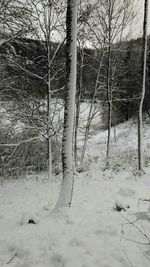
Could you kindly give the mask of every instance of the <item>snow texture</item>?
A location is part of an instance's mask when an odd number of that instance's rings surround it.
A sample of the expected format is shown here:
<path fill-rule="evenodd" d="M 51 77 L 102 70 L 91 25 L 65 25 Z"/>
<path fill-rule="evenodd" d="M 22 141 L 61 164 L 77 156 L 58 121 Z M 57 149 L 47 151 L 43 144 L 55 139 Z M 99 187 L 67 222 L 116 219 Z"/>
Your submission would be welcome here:
<path fill-rule="evenodd" d="M 150 123 L 147 119 L 144 126 L 144 137 L 145 173 L 140 177 L 136 171 L 137 163 L 137 129 L 133 121 L 130 121 L 119 125 L 116 130 L 117 138 L 117 143 L 114 140 L 112 129 L 110 160 L 111 163 L 109 169 L 105 168 L 105 164 L 106 142 L 107 132 L 103 130 L 97 130 L 96 118 L 92 125 L 92 134 L 89 139 L 85 162 L 85 171 L 81 173 L 76 173 L 75 178 L 73 200 L 71 208 L 62 209 L 58 212 L 53 211 L 58 195 L 60 188 L 60 182 L 53 179 L 53 183 L 50 185 L 44 180 L 40 174 L 38 180 L 31 176 L 19 181 L 5 181 L 3 187 L 0 188 L 0 266 L 21 267 L 128 267 L 132 266 L 137 267 L 148 267 L 150 264 L 150 246 L 147 245 L 150 234 L 150 181 L 149 177 L 150 171 Z M 126 208 L 118 212 L 114 207 L 116 204 Z M 28 223 L 30 219 L 34 220 L 36 224 Z M 97 126 L 99 122 L 99 118 L 97 118 Z M 135 222 L 133 225 L 129 222 Z M 82 142 L 82 135 L 80 139 Z"/>

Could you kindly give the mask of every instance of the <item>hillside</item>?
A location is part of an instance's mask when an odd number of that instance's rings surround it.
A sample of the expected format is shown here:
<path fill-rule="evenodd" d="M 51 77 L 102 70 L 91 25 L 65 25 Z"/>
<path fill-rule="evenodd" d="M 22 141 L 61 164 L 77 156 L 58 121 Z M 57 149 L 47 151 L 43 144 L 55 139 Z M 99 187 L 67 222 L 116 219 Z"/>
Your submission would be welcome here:
<path fill-rule="evenodd" d="M 48 90 L 46 82 L 47 82 L 48 65 L 47 60 L 46 43 L 30 39 L 17 39 L 9 43 L 4 45 L 1 50 L 0 56 L 1 66 L 0 85 L 1 99 L 4 101 L 13 100 L 15 106 L 19 104 L 18 109 L 20 109 L 20 97 L 25 101 L 31 98 L 42 101 L 46 99 Z M 112 123 L 113 125 L 127 120 L 137 115 L 140 91 L 142 86 L 141 77 L 141 52 L 142 42 L 140 38 L 134 40 L 126 41 L 114 45 L 112 51 L 112 69 L 115 68 L 115 72 L 112 79 L 113 94 L 112 98 L 113 104 L 113 111 Z M 107 47 L 97 49 L 79 48 L 78 46 L 77 61 L 77 80 L 76 105 L 79 102 L 93 99 L 99 103 L 103 110 L 103 120 L 107 126 L 107 111 L 108 107 L 107 100 Z M 55 43 L 51 43 L 51 59 L 53 59 L 51 67 L 51 98 L 56 97 L 64 99 L 66 92 L 65 87 L 66 83 L 65 64 L 65 56 L 66 46 L 65 48 L 65 42 L 61 44 Z M 143 111 L 149 114 L 150 104 L 150 85 L 150 43 L 148 40 L 147 66 L 146 91 L 144 103 L 143 107 Z M 98 75 L 100 65 L 101 67 L 101 72 L 99 78 Z M 98 84 L 96 81 L 98 77 Z"/>

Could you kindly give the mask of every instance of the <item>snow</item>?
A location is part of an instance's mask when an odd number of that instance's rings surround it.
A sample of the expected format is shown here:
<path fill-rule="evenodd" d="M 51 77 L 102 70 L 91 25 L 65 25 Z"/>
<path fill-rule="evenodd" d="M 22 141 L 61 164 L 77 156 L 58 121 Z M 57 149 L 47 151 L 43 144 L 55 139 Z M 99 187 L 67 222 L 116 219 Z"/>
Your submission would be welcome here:
<path fill-rule="evenodd" d="M 111 143 L 110 164 L 109 170 L 105 165 L 106 143 L 107 132 L 96 127 L 96 122 L 99 123 L 99 117 L 93 123 L 87 149 L 84 172 L 75 174 L 75 181 L 73 199 L 71 208 L 61 209 L 58 213 L 54 209 L 60 189 L 60 181 L 54 177 L 52 185 L 48 183 L 41 173 L 38 177 L 32 176 L 28 176 L 21 180 L 11 181 L 6 180 L 0 190 L 0 266 L 21 267 L 126 267 L 134 266 L 135 267 L 148 267 L 150 264 L 150 248 L 149 244 L 150 232 L 150 163 L 150 142 L 149 138 L 150 134 L 150 121 L 146 121 L 144 127 L 145 169 L 145 173 L 138 176 L 137 167 L 137 131 L 135 123 L 132 120 L 117 126 L 116 133 L 117 140 L 115 142 L 112 129 Z M 116 204 L 123 208 L 120 212 L 116 210 Z M 27 223 L 30 219 L 34 220 L 35 224 Z"/>

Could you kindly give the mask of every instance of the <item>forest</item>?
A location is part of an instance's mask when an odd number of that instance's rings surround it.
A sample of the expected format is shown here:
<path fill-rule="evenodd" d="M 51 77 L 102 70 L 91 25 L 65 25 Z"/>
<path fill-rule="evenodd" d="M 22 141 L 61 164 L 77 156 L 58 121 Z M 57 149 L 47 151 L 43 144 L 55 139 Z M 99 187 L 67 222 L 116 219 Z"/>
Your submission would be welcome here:
<path fill-rule="evenodd" d="M 0 200 L 0 266 L 23 267 L 126 267 L 130 266 L 141 267 L 149 267 L 150 259 L 150 233 L 149 229 L 150 215 L 150 198 L 149 193 L 150 179 L 150 59 L 149 0 L 143 0 L 141 7 L 144 11 L 141 15 L 141 22 L 137 22 L 139 13 L 137 0 L 44 0 L 0 0 Z M 138 25 L 142 28 L 142 33 L 132 35 Z"/>
<path fill-rule="evenodd" d="M 12 117 L 13 113 L 13 119 L 10 123 L 9 127 L 14 127 L 14 122 L 16 125 L 20 123 L 24 124 L 20 136 L 16 133 L 9 131 L 9 138 L 7 135 L 8 128 L 4 127 L 1 133 L 1 137 L 4 143 L 19 142 L 27 138 L 33 138 L 39 134 L 39 127 L 44 129 L 44 121 L 41 121 L 40 116 L 46 117 L 46 107 L 47 87 L 44 81 L 39 80 L 38 76 L 44 77 L 47 73 L 46 52 L 43 47 L 44 45 L 39 41 L 31 39 L 20 39 L 12 40 L 11 43 L 2 45 L 1 50 L 2 71 L 1 72 L 1 100 L 6 109 L 7 116 Z M 115 72 L 115 91 L 113 92 L 112 107 L 112 127 L 137 116 L 139 100 L 141 64 L 140 63 L 142 52 L 142 40 L 139 38 L 135 40 L 130 40 L 122 43 L 122 50 L 120 53 Z M 78 46 L 77 57 L 78 62 L 77 69 L 77 83 L 76 104 L 93 101 L 101 113 L 101 118 L 103 122 L 103 127 L 107 130 L 107 115 L 108 117 L 107 102 L 106 79 L 104 76 L 107 68 L 107 58 L 103 60 L 103 65 L 101 71 L 101 76 L 100 80 L 101 86 L 95 91 L 95 82 L 101 58 L 102 51 L 97 52 L 93 49 L 84 48 L 82 52 L 84 59 L 81 66 L 81 52 Z M 39 170 L 46 171 L 47 167 L 46 157 L 48 153 L 45 142 L 41 138 L 34 149 L 35 139 L 31 140 L 28 149 L 26 142 L 22 147 L 18 147 L 13 155 L 14 158 L 12 163 L 10 155 L 12 148 L 4 147 L 1 150 L 1 158 L 5 157 L 6 164 L 3 162 L 6 177 L 10 175 L 17 175 L 24 174 L 29 169 L 39 171 Z M 51 82 L 51 92 L 52 102 L 60 112 L 61 108 L 57 102 L 63 103 L 65 95 L 65 45 L 63 45 L 55 58 L 51 72 L 54 77 Z M 148 41 L 147 65 L 146 88 L 143 110 L 146 114 L 150 115 L 150 85 L 150 62 L 149 60 L 150 54 Z M 60 148 L 57 155 L 54 152 L 52 156 L 55 166 L 54 171 L 59 172 L 58 167 L 60 160 Z M 53 57 L 55 52 L 56 47 L 61 44 L 51 42 L 51 57 Z M 53 137 L 54 147 L 61 145 Z M 81 72 L 82 67 L 82 86 L 80 86 Z M 56 74 L 58 66 L 60 66 L 60 71 Z M 117 43 L 113 48 L 117 51 Z M 26 147 L 26 154 L 24 154 L 24 147 Z M 33 160 L 33 153 L 37 156 Z M 39 110 L 42 105 L 44 110 Z M 41 148 L 44 150 L 41 156 Z M 12 86 L 9 84 L 11 79 Z M 63 122 L 60 120 L 61 127 Z M 55 132 L 54 136 L 59 134 Z M 10 160 L 10 164 L 7 158 L 7 156 Z M 22 112 L 18 114 L 18 110 Z M 26 115 L 30 113 L 30 117 Z M 27 71 L 31 72 L 28 75 Z M 33 147 L 31 150 L 31 144 Z"/>

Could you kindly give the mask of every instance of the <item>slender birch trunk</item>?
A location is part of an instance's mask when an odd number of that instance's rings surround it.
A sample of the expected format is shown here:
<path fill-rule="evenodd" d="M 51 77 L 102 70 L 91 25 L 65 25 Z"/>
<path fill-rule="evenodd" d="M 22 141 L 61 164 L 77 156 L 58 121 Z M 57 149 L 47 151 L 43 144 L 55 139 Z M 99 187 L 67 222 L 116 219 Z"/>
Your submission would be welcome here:
<path fill-rule="evenodd" d="M 92 98 L 90 106 L 90 108 L 87 121 L 85 129 L 84 139 L 84 143 L 83 144 L 81 156 L 80 163 L 80 167 L 83 168 L 83 164 L 86 150 L 87 144 L 89 133 L 91 123 L 92 117 L 91 119 L 92 115 L 93 105 L 94 103 L 93 98 Z"/>
<path fill-rule="evenodd" d="M 148 17 L 148 0 L 145 0 L 144 9 L 144 13 L 143 30 L 143 39 L 142 56 L 142 87 L 141 98 L 139 106 L 138 119 L 138 167 L 139 171 L 142 171 L 143 169 L 143 120 L 142 115 L 143 103 L 145 95 L 145 91 L 146 73 L 146 68 L 147 50 L 147 35 Z"/>
<path fill-rule="evenodd" d="M 73 134 L 74 126 L 75 104 L 76 80 L 76 73 L 77 51 L 77 5 L 76 0 L 67 0 L 67 4 L 66 25 L 67 30 L 66 53 L 66 67 L 67 89 L 65 101 L 64 120 L 64 125 L 62 145 L 62 154 L 63 176 L 62 183 L 58 200 L 56 204 L 56 208 L 67 207 L 71 206 L 73 191 L 74 182 L 73 153 Z"/>
<path fill-rule="evenodd" d="M 47 71 L 47 130 L 48 140 L 47 138 L 48 144 L 48 181 L 51 182 L 52 182 L 52 158 L 51 141 L 51 70 L 50 72 L 51 56 L 50 52 L 51 50 L 51 18 L 52 12 L 51 3 L 49 2 L 47 10 L 47 21 L 46 26 L 47 38 L 46 43 L 47 41 L 47 62 L 48 66 Z"/>
<path fill-rule="evenodd" d="M 100 74 L 103 62 L 104 53 L 103 53 L 101 61 L 99 67 L 97 75 L 97 77 L 95 85 L 94 92 L 93 96 L 91 100 L 90 108 L 87 120 L 86 126 L 85 128 L 84 141 L 81 154 L 80 163 L 80 167 L 83 168 L 83 164 L 86 150 L 87 144 L 89 133 L 90 128 L 92 119 L 93 119 L 93 112 L 94 102 L 97 92 L 99 84 L 99 82 Z"/>
<path fill-rule="evenodd" d="M 79 123 L 80 107 L 80 100 L 81 92 L 78 92 L 76 99 L 76 108 L 75 121 L 75 125 L 74 136 L 75 134 L 74 143 L 74 153 L 75 165 L 77 168 L 78 164 L 78 150 L 77 143 L 78 133 Z"/>
<path fill-rule="evenodd" d="M 109 164 L 109 160 L 110 144 L 111 127 L 112 121 L 111 123 L 112 117 L 112 95 L 111 78 L 111 22 L 112 18 L 111 9 L 111 0 L 109 0 L 109 8 L 108 6 L 109 12 L 109 16 L 108 21 L 109 19 L 108 26 L 108 55 L 107 62 L 108 60 L 107 69 L 107 91 L 108 109 L 108 128 L 107 145 L 106 158 L 107 164 Z"/>
<path fill-rule="evenodd" d="M 48 77 L 47 81 L 48 83 L 47 88 L 48 86 L 47 91 L 48 91 L 47 94 L 47 113 L 48 129 L 48 181 L 51 182 L 52 182 L 52 158 L 51 141 L 51 79 L 50 70 L 48 67 Z M 50 45 L 49 43 L 48 50 L 48 65 L 49 67 L 50 59 Z"/>
<path fill-rule="evenodd" d="M 77 168 L 78 163 L 78 159 L 77 142 L 78 132 L 79 124 L 80 108 L 80 103 L 81 93 L 83 81 L 83 69 L 84 53 L 84 48 L 83 45 L 80 51 L 81 62 L 80 69 L 79 86 L 76 96 L 76 108 L 75 125 L 75 133 L 74 150 L 75 165 Z"/>

